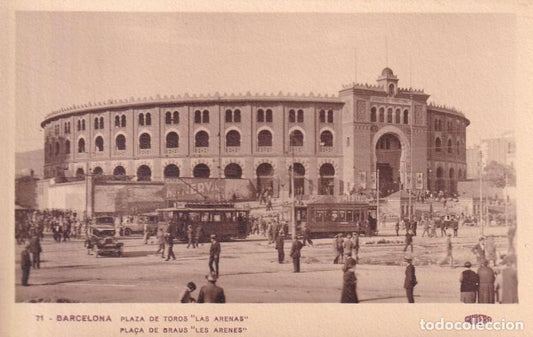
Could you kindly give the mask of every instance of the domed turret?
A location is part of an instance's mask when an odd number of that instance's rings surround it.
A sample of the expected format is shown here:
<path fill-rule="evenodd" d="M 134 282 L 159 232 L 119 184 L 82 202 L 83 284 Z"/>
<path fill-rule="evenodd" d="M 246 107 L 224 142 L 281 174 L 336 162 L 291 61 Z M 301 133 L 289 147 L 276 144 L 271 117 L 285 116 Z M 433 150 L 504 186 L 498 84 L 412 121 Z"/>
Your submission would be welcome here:
<path fill-rule="evenodd" d="M 387 67 L 383 69 L 381 75 L 384 76 L 388 76 L 386 77 L 393 76 L 394 76 L 392 69 L 391 69 Z"/>
<path fill-rule="evenodd" d="M 382 71 L 381 76 L 377 79 L 378 85 L 382 86 L 384 91 L 387 92 L 388 96 L 394 97 L 397 93 L 397 86 L 398 80 L 397 76 L 394 75 L 393 71 L 389 67 L 385 67 Z"/>

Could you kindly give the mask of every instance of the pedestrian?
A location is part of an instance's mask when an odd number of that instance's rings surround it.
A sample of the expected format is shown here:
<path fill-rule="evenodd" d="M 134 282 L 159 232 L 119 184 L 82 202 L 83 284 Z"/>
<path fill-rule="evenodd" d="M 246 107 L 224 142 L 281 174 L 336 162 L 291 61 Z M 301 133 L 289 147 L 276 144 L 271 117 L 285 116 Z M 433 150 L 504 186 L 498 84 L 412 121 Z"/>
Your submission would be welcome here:
<path fill-rule="evenodd" d="M 437 235 L 437 227 L 436 223 L 434 219 L 430 219 L 431 234 L 430 237 L 435 237 L 436 239 Z"/>
<path fill-rule="evenodd" d="M 335 257 L 333 261 L 333 264 L 338 264 L 340 261 L 342 264 L 342 253 L 343 255 L 342 248 L 342 233 L 341 235 L 340 233 L 336 235 L 333 241 L 333 249 L 335 253 Z"/>
<path fill-rule="evenodd" d="M 164 235 L 163 230 L 162 228 L 159 228 L 157 235 L 157 242 L 159 246 L 157 252 L 156 250 L 155 255 L 161 253 L 161 257 L 164 258 L 165 246 L 165 239 Z"/>
<path fill-rule="evenodd" d="M 310 231 L 306 224 L 304 224 L 302 228 L 303 238 L 303 244 L 305 247 L 307 243 L 312 247 L 314 247 L 313 244 L 312 240 L 310 238 Z"/>
<path fill-rule="evenodd" d="M 513 256 L 508 255 L 504 259 L 506 266 L 500 273 L 496 278 L 495 286 L 498 297 L 499 303 L 518 303 L 518 294 L 517 290 L 518 284 L 517 275 L 517 271 L 513 264 Z"/>
<path fill-rule="evenodd" d="M 358 232 L 354 232 L 352 235 L 353 247 L 354 252 L 355 250 L 355 257 L 356 261 L 359 261 L 358 254 L 360 247 L 359 237 L 359 233 Z M 352 252 L 352 256 L 354 255 Z"/>
<path fill-rule="evenodd" d="M 187 236 L 188 240 L 187 249 L 192 245 L 193 248 L 195 248 L 194 236 L 193 229 L 192 225 L 190 223 L 187 227 Z"/>
<path fill-rule="evenodd" d="M 467 269 L 462 272 L 460 279 L 461 287 L 460 285 L 461 298 L 461 302 L 466 303 L 476 303 L 476 294 L 478 290 L 479 282 L 479 277 L 475 272 L 470 269 L 472 265 L 468 260 L 463 266 Z"/>
<path fill-rule="evenodd" d="M 211 241 L 209 261 L 209 268 L 211 273 L 215 273 L 214 274 L 217 279 L 219 275 L 219 262 L 221 250 L 221 246 L 217 239 L 216 235 L 212 234 L 210 237 Z M 213 268 L 213 264 L 215 265 Z"/>
<path fill-rule="evenodd" d="M 213 273 L 206 276 L 208 283 L 201 288 L 198 297 L 198 303 L 226 303 L 226 300 L 223 288 L 216 285 L 217 276 Z"/>
<path fill-rule="evenodd" d="M 452 247 L 451 234 L 449 234 L 447 235 L 446 244 L 446 255 L 442 261 L 441 260 L 440 265 L 443 265 L 449 262 L 450 263 L 450 267 L 454 268 L 453 256 L 452 251 Z"/>
<path fill-rule="evenodd" d="M 197 249 L 200 242 L 203 247 L 203 235 L 204 233 L 202 224 L 201 223 L 197 225 L 195 231 L 194 245 L 193 247 Z"/>
<path fill-rule="evenodd" d="M 417 230 L 418 222 L 415 220 L 414 219 L 411 223 L 411 229 L 414 237 L 415 236 L 417 235 L 416 230 Z"/>
<path fill-rule="evenodd" d="M 345 256 L 352 256 L 353 246 L 353 242 L 351 236 L 351 234 L 347 234 L 347 235 L 344 241 L 343 242 L 343 252 Z"/>
<path fill-rule="evenodd" d="M 491 303 L 491 304 L 495 303 L 495 287 L 494 289 L 495 275 L 493 269 L 488 266 L 489 262 L 488 260 L 484 260 L 482 264 L 478 270 L 479 283 L 478 298 L 478 303 Z"/>
<path fill-rule="evenodd" d="M 193 293 L 196 288 L 196 286 L 194 282 L 188 282 L 187 286 L 186 287 L 180 295 L 179 300 L 180 298 L 180 303 L 193 303 L 197 301 L 192 297 L 191 298 L 192 291 Z"/>
<path fill-rule="evenodd" d="M 405 246 L 403 250 L 405 252 L 410 245 L 411 252 L 413 252 L 413 241 L 411 232 L 408 230 L 407 229 L 405 236 Z"/>
<path fill-rule="evenodd" d="M 424 237 L 427 232 L 428 237 L 431 237 L 430 228 L 430 224 L 428 220 L 424 218 L 424 219 L 421 220 L 421 226 L 423 226 L 423 230 L 422 237 Z"/>
<path fill-rule="evenodd" d="M 30 271 L 32 264 L 30 257 L 29 247 L 30 249 L 30 243 L 27 243 L 21 253 L 21 258 L 22 280 L 22 285 L 25 286 L 29 286 L 28 282 L 30 273 Z"/>
<path fill-rule="evenodd" d="M 145 221 L 143 228 L 144 240 L 144 244 L 148 244 L 148 241 L 150 237 L 150 232 L 149 227 L 147 222 Z"/>
<path fill-rule="evenodd" d="M 40 269 L 40 255 L 42 251 L 42 247 L 41 246 L 39 237 L 37 233 L 30 239 L 30 246 L 29 251 L 31 252 L 32 258 L 32 267 L 35 268 Z"/>
<path fill-rule="evenodd" d="M 300 264 L 301 250 L 303 246 L 303 245 L 298 239 L 294 239 L 292 245 L 290 255 L 293 260 L 293 265 L 295 274 L 300 272 Z"/>
<path fill-rule="evenodd" d="M 283 231 L 282 230 L 276 240 L 275 248 L 278 252 L 278 260 L 279 264 L 283 264 L 285 255 L 284 250 L 284 243 L 285 235 Z"/>
<path fill-rule="evenodd" d="M 400 224 L 398 220 L 395 225 L 396 236 L 399 236 Z"/>
<path fill-rule="evenodd" d="M 447 231 L 446 233 L 447 228 L 444 220 L 441 218 L 439 221 L 439 225 L 441 232 L 441 237 L 443 237 L 447 235 Z"/>
<path fill-rule="evenodd" d="M 484 237 L 480 237 L 479 240 L 478 244 L 477 244 L 473 247 L 471 251 L 475 254 L 479 265 L 481 265 L 481 262 L 486 259 L 485 254 L 485 239 Z"/>
<path fill-rule="evenodd" d="M 347 267 L 343 275 L 343 286 L 341 296 L 341 303 L 359 303 L 356 289 L 357 279 L 355 273 L 356 260 L 350 257 L 347 261 Z"/>
<path fill-rule="evenodd" d="M 174 252 L 173 253 L 174 238 L 171 233 L 167 233 L 166 236 L 166 244 L 168 247 L 167 255 L 167 259 L 164 261 L 169 261 L 171 257 L 173 260 L 177 260 L 176 259 Z"/>
<path fill-rule="evenodd" d="M 496 247 L 493 236 L 488 236 L 485 241 L 485 259 L 492 263 L 493 266 L 495 266 L 497 257 Z"/>
<path fill-rule="evenodd" d="M 269 221 L 267 227 L 268 243 L 269 244 L 273 243 L 272 227 L 272 223 L 273 222 Z"/>
<path fill-rule="evenodd" d="M 454 218 L 456 217 L 452 217 L 451 225 L 453 230 L 453 236 L 456 237 L 458 236 L 458 232 L 459 224 L 457 219 Z"/>
<path fill-rule="evenodd" d="M 417 284 L 417 282 L 414 265 L 412 263 L 412 257 L 405 257 L 404 259 L 408 264 L 406 268 L 405 273 L 404 287 L 406 291 L 406 295 L 407 297 L 408 303 L 415 303 L 414 298 L 414 288 Z"/>

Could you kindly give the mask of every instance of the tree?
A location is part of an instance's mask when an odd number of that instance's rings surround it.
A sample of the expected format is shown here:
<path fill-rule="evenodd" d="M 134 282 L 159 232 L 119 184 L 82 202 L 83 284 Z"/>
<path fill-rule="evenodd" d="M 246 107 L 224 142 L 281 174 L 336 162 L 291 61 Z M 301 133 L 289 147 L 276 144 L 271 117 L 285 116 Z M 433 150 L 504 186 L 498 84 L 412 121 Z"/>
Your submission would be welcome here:
<path fill-rule="evenodd" d="M 489 182 L 494 186 L 499 188 L 503 188 L 507 185 L 512 186 L 516 186 L 516 177 L 514 167 L 492 161 L 484 167 L 483 176 L 483 180 Z"/>

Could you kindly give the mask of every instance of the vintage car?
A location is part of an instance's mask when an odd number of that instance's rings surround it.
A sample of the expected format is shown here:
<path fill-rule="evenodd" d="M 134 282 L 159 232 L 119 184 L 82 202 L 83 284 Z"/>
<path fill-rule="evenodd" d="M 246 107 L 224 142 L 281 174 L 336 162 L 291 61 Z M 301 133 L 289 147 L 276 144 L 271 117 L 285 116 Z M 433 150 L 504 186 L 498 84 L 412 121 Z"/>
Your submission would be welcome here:
<path fill-rule="evenodd" d="M 124 243 L 118 241 L 115 237 L 115 229 L 108 226 L 96 226 L 94 225 L 89 227 L 89 236 L 86 242 L 87 249 L 92 250 L 95 256 L 95 257 L 102 256 L 107 255 L 105 256 L 113 255 L 118 257 L 122 256 Z"/>
<path fill-rule="evenodd" d="M 157 231 L 158 216 L 155 212 L 153 213 L 145 213 L 138 216 L 132 217 L 132 221 L 126 220 L 123 224 L 121 228 L 122 233 L 127 237 L 133 233 L 144 233 L 144 225 L 147 224 L 149 231 L 151 235 L 155 235 Z"/>

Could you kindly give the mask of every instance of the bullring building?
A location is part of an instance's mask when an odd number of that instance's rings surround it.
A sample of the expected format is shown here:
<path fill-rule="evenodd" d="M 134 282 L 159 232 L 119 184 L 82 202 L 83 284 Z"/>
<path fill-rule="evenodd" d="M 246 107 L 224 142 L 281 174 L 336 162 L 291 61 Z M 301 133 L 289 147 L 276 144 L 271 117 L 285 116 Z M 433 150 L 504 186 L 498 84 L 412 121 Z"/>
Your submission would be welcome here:
<path fill-rule="evenodd" d="M 466 178 L 466 131 L 469 121 L 462 113 L 451 108 L 428 104 L 429 95 L 422 90 L 413 90 L 399 87 L 397 77 L 390 68 L 384 68 L 375 85 L 353 84 L 344 86 L 335 97 L 310 95 L 258 94 L 191 96 L 161 96 L 139 99 L 112 100 L 61 109 L 50 114 L 43 120 L 45 157 L 44 170 L 45 178 L 82 177 L 88 174 L 115 177 L 126 177 L 134 181 L 162 181 L 166 178 L 181 177 L 248 179 L 259 192 L 269 188 L 275 196 L 290 192 L 289 171 L 294 166 L 294 188 L 296 193 L 305 195 L 354 193 L 375 188 L 376 173 L 379 169 L 379 186 L 383 196 L 403 188 L 450 192 L 456 192 L 457 182 Z"/>

